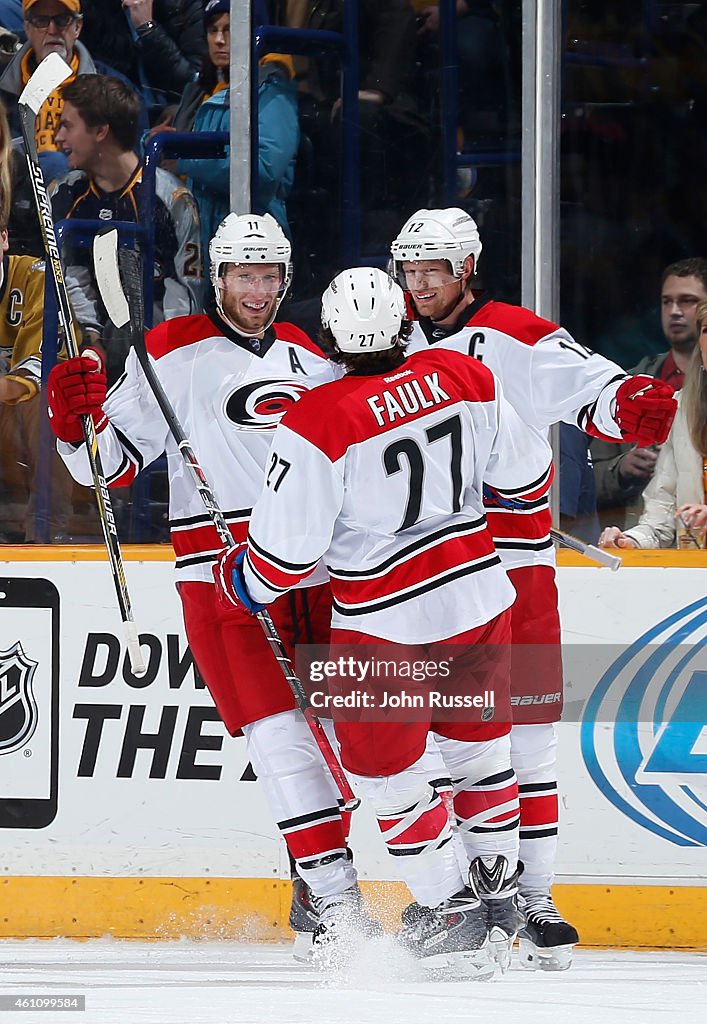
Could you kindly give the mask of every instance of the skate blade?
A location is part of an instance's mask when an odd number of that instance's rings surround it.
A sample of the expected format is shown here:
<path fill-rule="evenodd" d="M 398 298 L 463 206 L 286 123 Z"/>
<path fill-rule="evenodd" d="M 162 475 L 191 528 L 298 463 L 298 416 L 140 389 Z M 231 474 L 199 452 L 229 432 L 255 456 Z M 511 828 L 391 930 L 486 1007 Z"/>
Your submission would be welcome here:
<path fill-rule="evenodd" d="M 440 980 L 463 980 L 486 981 L 491 979 L 495 972 L 495 964 L 490 958 L 488 948 L 482 950 L 451 952 L 432 955 L 421 960 L 421 964 L 427 973 Z"/>
<path fill-rule="evenodd" d="M 509 937 L 508 935 L 499 929 L 493 928 L 490 933 L 489 938 L 489 951 L 491 959 L 504 975 L 510 967 L 512 955 L 512 949 L 515 938 L 515 935 Z"/>
<path fill-rule="evenodd" d="M 297 962 L 306 963 L 311 963 L 313 956 L 313 932 L 296 932 L 292 950 L 292 956 Z"/>
<path fill-rule="evenodd" d="M 538 947 L 527 938 L 519 937 L 519 960 L 522 967 L 527 970 L 538 970 L 552 972 L 567 970 L 571 967 L 573 944 L 546 948 Z"/>

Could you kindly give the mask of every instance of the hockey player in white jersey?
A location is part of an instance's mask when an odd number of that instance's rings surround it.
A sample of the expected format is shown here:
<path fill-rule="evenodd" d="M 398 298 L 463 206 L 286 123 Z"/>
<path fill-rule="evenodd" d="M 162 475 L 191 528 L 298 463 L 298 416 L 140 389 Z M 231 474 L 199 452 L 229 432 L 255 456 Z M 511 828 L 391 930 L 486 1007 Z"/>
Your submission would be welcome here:
<path fill-rule="evenodd" d="M 509 694 L 510 607 L 515 596 L 492 542 L 482 503 L 483 487 L 518 507 L 532 507 L 548 490 L 552 474 L 550 445 L 523 425 L 488 369 L 455 353 L 433 351 L 405 357 L 405 340 L 409 333 L 402 290 L 380 269 L 359 268 L 341 273 L 323 294 L 323 336 L 348 371 L 341 379 L 306 396 L 283 419 L 276 432 L 266 486 L 253 511 L 246 548 L 222 556 L 221 585 L 233 601 L 256 610 L 303 582 L 323 557 L 331 578 L 333 597 L 331 658 L 381 650 L 384 658 L 396 651 L 415 652 L 422 660 L 450 658 L 450 685 L 471 696 L 475 686 L 495 691 L 498 704 Z M 513 938 L 523 920 L 516 907 L 518 796 L 510 759 L 510 710 L 506 699 L 506 715 L 445 717 L 431 704 L 412 720 L 373 713 L 373 719 L 334 720 L 342 761 L 356 789 L 372 805 L 388 850 L 418 903 L 405 920 L 400 939 L 409 951 L 434 966 L 445 965 L 470 974 L 489 974 L 493 958 L 506 967 Z M 322 919 L 314 944 L 335 941 L 350 921 L 343 906 Z M 454 830 L 440 792 L 448 775 L 458 827 Z M 478 667 L 480 649 L 489 660 L 485 668 Z M 374 687 L 371 696 L 375 706 L 382 693 Z"/>
<path fill-rule="evenodd" d="M 526 423 L 542 431 L 558 421 L 568 422 L 599 438 L 647 445 L 664 441 L 676 410 L 669 386 L 648 376 L 630 377 L 617 365 L 575 341 L 566 330 L 524 308 L 497 302 L 474 294 L 474 276 L 482 248 L 476 223 L 463 209 L 420 210 L 407 221 L 391 248 L 395 277 L 408 293 L 415 322 L 409 351 L 428 350 L 430 345 L 452 349 L 481 361 L 499 377 L 507 398 Z M 521 936 L 521 959 L 525 966 L 555 969 L 570 967 L 571 949 L 578 940 L 577 932 L 556 910 L 551 895 L 558 825 L 555 721 L 559 720 L 562 704 L 562 675 L 559 619 L 549 503 L 545 496 L 525 511 L 500 502 L 488 506 L 489 527 L 518 596 L 512 609 L 513 663 L 513 699 L 512 762 L 519 780 L 521 813 L 520 858 L 523 868 L 519 883 L 528 924 Z"/>
<path fill-rule="evenodd" d="M 129 352 L 124 374 L 106 396 L 105 375 L 85 356 L 55 366 L 49 378 L 49 410 L 60 454 L 77 482 L 90 483 L 90 471 L 79 416 L 90 413 L 95 419 L 102 463 L 110 486 L 127 485 L 164 450 L 168 462 L 171 534 L 176 556 L 176 577 L 190 648 L 228 732 L 246 736 L 248 754 L 290 853 L 315 896 L 325 902 L 356 885 L 355 872 L 347 856 L 338 793 L 257 621 L 221 601 L 211 571 L 222 545 L 153 396 L 134 351 Z M 333 379 L 338 371 L 303 332 L 290 323 L 273 323 L 291 278 L 290 245 L 272 216 L 230 215 L 221 224 L 209 247 L 214 298 L 203 314 L 175 318 L 150 330 L 145 338 L 148 354 L 237 542 L 245 538 L 251 509 L 261 488 L 274 430 L 284 411 L 309 390 Z M 296 642 L 328 642 L 331 596 L 328 584 L 299 590 L 272 606 L 272 618 L 290 651 Z"/>

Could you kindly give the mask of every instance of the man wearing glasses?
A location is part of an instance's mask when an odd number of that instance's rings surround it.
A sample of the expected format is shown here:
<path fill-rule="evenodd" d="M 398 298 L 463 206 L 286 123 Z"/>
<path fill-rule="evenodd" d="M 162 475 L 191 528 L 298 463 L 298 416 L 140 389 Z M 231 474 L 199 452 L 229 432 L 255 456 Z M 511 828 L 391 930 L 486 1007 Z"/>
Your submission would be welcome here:
<path fill-rule="evenodd" d="M 83 22 L 80 0 L 22 0 L 22 11 L 27 42 L 10 62 L 0 78 L 0 96 L 6 105 L 12 137 L 20 137 L 20 132 L 17 99 L 39 63 L 50 53 L 56 52 L 72 67 L 73 77 L 86 74 L 117 74 L 108 65 L 93 59 L 87 49 L 79 40 Z M 67 159 L 55 142 L 54 136 L 60 121 L 63 104 L 60 91 L 56 91 L 50 95 L 40 111 L 36 125 L 36 139 L 40 163 L 46 180 L 50 181 L 69 171 Z M 146 117 L 141 127 L 147 127 Z"/>

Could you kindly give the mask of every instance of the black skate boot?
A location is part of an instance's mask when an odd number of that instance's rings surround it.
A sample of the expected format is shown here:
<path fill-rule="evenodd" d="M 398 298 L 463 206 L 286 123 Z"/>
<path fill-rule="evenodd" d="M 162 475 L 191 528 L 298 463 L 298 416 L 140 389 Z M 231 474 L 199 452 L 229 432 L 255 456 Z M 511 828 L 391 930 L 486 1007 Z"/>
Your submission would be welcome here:
<path fill-rule="evenodd" d="M 318 914 L 318 921 L 313 934 L 312 946 L 313 962 L 320 967 L 339 966 L 338 960 L 346 960 L 363 941 L 382 935 L 382 927 L 378 922 L 369 916 L 358 885 L 338 894 L 327 897 L 314 897 L 313 901 Z"/>
<path fill-rule="evenodd" d="M 577 930 L 563 918 L 555 906 L 550 893 L 543 892 L 521 894 L 521 901 L 526 919 L 526 924 L 519 933 L 520 959 L 521 967 L 532 970 L 560 971 L 570 969 L 572 957 L 572 949 L 579 939 Z"/>
<path fill-rule="evenodd" d="M 494 974 L 494 966 L 489 956 L 485 910 L 474 888 L 467 887 L 434 908 L 427 908 L 415 903 L 406 908 L 402 915 L 402 928 L 398 935 L 398 942 L 411 954 L 424 962 L 425 967 L 434 971 L 443 971 L 445 977 L 486 980 Z"/>
<path fill-rule="evenodd" d="M 518 908 L 517 897 L 517 886 L 518 872 L 508 875 L 508 861 L 503 855 L 485 857 L 476 857 L 470 868 L 470 880 L 478 893 L 486 909 L 490 956 L 504 974 L 510 965 L 512 947 L 519 929 L 525 924 L 525 918 Z"/>
<path fill-rule="evenodd" d="M 318 923 L 318 916 L 314 903 L 314 899 L 308 884 L 298 876 L 292 878 L 292 897 L 289 918 L 289 926 L 295 933 L 295 940 L 293 950 L 293 957 L 299 961 L 308 961 L 312 954 L 312 943 L 313 935 Z"/>

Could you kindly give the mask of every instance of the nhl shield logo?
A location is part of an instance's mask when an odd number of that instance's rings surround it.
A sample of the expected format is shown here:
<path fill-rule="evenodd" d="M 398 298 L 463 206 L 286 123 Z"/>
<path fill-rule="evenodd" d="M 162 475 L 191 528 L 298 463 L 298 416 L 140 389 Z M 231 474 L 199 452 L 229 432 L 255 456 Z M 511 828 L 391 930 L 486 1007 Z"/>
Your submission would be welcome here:
<path fill-rule="evenodd" d="M 0 650 L 0 754 L 10 753 L 21 747 L 32 737 L 37 725 L 38 713 L 33 691 L 33 680 L 38 664 L 27 657 L 22 648 L 21 643 L 17 642 L 10 648 L 4 651 Z"/>

